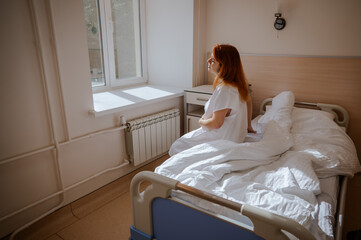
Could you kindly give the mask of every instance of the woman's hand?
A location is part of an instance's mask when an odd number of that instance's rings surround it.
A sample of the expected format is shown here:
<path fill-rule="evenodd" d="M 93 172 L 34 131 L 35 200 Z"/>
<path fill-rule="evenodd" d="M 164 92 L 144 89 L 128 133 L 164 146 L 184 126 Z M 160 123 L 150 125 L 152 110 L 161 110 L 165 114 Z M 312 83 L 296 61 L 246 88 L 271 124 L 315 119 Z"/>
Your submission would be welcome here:
<path fill-rule="evenodd" d="M 257 133 L 257 131 L 255 131 L 251 125 L 250 126 L 249 125 L 247 129 L 248 133 Z"/>
<path fill-rule="evenodd" d="M 227 116 L 229 115 L 231 109 L 223 109 L 213 113 L 211 118 L 205 119 L 204 120 L 204 116 L 199 120 L 199 124 L 210 129 L 219 129 L 223 124 L 226 117 Z"/>
<path fill-rule="evenodd" d="M 247 117 L 248 127 L 247 129 L 248 133 L 256 133 L 258 132 L 254 130 L 251 124 L 252 118 L 252 113 L 253 109 L 252 104 L 252 99 L 250 95 L 247 102 Z"/>

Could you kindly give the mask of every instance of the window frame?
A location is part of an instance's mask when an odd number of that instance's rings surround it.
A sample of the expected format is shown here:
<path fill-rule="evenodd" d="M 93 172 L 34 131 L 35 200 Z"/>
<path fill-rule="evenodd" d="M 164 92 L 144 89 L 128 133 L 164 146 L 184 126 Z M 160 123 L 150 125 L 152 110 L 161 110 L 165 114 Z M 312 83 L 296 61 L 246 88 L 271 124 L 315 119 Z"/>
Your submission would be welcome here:
<path fill-rule="evenodd" d="M 116 79 L 115 66 L 114 50 L 113 35 L 113 25 L 111 13 L 112 12 L 111 5 L 111 0 L 97 0 L 99 9 L 98 10 L 100 24 L 101 34 L 101 43 L 103 51 L 102 50 L 103 57 L 105 85 L 103 86 L 92 86 L 92 92 L 95 93 L 104 91 L 108 91 L 115 88 L 124 87 L 146 83 L 148 82 L 148 76 L 146 48 L 146 23 L 145 18 L 146 14 L 145 5 L 145 0 L 133 0 L 134 3 L 139 4 L 139 8 L 140 40 L 140 44 L 141 58 L 140 62 L 141 72 L 142 73 L 140 77 L 135 77 L 119 79 Z"/>

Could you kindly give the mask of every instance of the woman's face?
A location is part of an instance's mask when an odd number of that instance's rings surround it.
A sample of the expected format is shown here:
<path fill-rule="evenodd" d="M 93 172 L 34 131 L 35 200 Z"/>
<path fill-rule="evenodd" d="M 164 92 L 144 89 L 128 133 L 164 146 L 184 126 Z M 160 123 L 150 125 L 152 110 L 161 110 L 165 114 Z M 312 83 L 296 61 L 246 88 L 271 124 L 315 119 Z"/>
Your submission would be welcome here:
<path fill-rule="evenodd" d="M 220 70 L 220 66 L 219 62 L 214 59 L 213 54 L 212 54 L 210 58 L 207 60 L 208 66 L 208 71 L 214 74 L 218 74 Z"/>

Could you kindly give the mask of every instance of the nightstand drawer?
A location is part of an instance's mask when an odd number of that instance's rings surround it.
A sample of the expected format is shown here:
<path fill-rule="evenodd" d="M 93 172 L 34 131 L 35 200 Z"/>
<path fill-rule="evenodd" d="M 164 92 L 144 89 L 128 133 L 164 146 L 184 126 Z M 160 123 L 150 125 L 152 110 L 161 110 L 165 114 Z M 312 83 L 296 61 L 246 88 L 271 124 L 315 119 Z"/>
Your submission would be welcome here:
<path fill-rule="evenodd" d="M 205 104 L 212 95 L 208 94 L 196 93 L 190 92 L 186 92 L 186 103 L 187 103 L 193 104 L 200 105 L 204 106 Z"/>

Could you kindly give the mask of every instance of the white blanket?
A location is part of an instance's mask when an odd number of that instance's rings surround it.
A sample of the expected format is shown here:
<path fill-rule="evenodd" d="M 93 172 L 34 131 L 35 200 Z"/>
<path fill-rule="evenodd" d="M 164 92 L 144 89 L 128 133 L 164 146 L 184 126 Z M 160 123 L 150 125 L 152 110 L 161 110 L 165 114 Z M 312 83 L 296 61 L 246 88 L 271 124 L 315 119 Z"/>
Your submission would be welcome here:
<path fill-rule="evenodd" d="M 288 101 L 283 104 L 279 104 L 279 111 L 273 107 L 272 114 L 265 117 L 262 123 L 263 138 L 258 142 L 243 143 L 239 144 L 223 140 L 210 142 L 198 145 L 173 156 L 156 169 L 156 173 L 178 180 L 182 183 L 242 204 L 249 204 L 295 220 L 313 232 L 316 238 L 325 239 L 327 235 L 319 228 L 314 226 L 310 227 L 311 223 L 317 222 L 319 207 L 316 195 L 321 193 L 320 182 L 314 169 L 316 166 L 318 173 L 327 172 L 326 176 L 331 176 L 335 167 L 335 175 L 340 174 L 351 175 L 360 170 L 360 165 L 355 163 L 356 156 L 351 156 L 352 165 L 338 162 L 334 159 L 338 156 L 349 156 L 354 150 L 340 148 L 336 151 L 330 151 L 330 157 L 325 150 L 329 148 L 324 144 L 312 144 L 312 148 L 302 140 L 300 131 L 291 132 L 291 115 L 293 106 L 292 95 L 282 93 L 282 98 Z M 200 202 L 201 207 L 210 208 L 204 200 Z M 323 158 L 329 162 L 325 164 L 319 163 Z"/>
<path fill-rule="evenodd" d="M 289 132 L 285 132 L 277 123 L 273 121 L 269 125 L 265 134 L 260 142 L 246 143 L 239 144 L 226 140 L 221 140 L 213 141 L 197 145 L 173 156 L 156 169 L 156 172 L 181 181 L 189 185 L 193 186 L 192 182 L 203 182 L 203 186 L 207 186 L 207 181 L 218 181 L 225 174 L 234 171 L 246 170 L 258 166 L 270 163 L 279 158 L 279 156 L 290 148 L 293 144 L 292 138 Z"/>
<path fill-rule="evenodd" d="M 261 142 L 237 144 L 229 141 L 217 141 L 201 144 L 173 156 L 156 169 L 155 172 L 180 181 L 185 184 L 240 203 L 247 203 L 293 219 L 307 227 L 311 224 L 311 214 L 317 212 L 317 201 L 314 195 L 320 193 L 320 186 L 319 181 L 312 168 L 311 160 L 299 161 L 297 155 L 302 154 L 297 152 L 283 154 L 280 158 L 282 153 L 286 152 L 293 144 L 291 135 L 282 128 L 272 120 L 267 126 Z"/>

